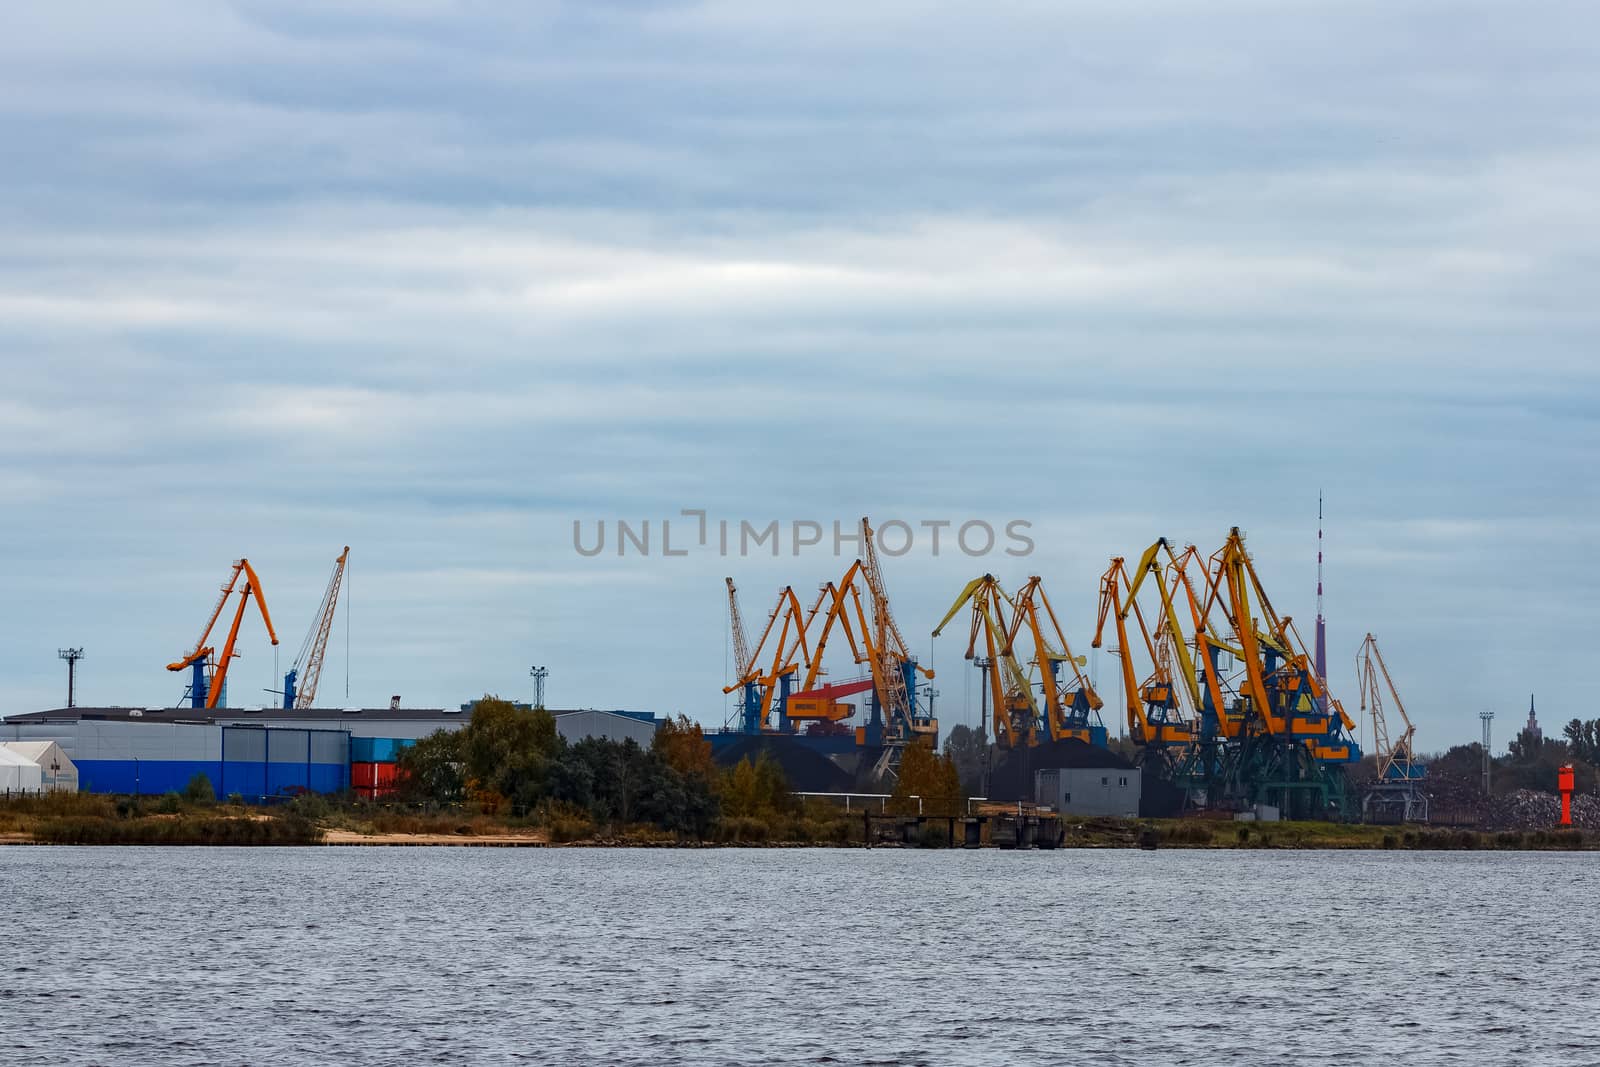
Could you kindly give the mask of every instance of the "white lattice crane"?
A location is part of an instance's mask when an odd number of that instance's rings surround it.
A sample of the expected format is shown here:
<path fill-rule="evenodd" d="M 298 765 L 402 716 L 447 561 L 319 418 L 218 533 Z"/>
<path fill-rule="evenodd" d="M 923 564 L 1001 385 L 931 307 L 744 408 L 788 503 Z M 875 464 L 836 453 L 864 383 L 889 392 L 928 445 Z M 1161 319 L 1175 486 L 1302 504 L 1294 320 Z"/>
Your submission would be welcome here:
<path fill-rule="evenodd" d="M 346 545 L 336 561 L 315 620 L 291 668 L 285 676 L 283 694 L 285 708 L 304 709 L 312 707 L 316 697 L 327 644 L 329 638 L 350 548 Z"/>
<path fill-rule="evenodd" d="M 1375 805 L 1397 809 L 1404 821 L 1427 820 L 1427 799 L 1417 786 L 1425 776 L 1425 768 L 1416 762 L 1414 743 L 1415 730 L 1373 635 L 1368 633 L 1361 644 L 1356 660 L 1362 715 L 1370 709 L 1374 735 L 1374 748 L 1378 763 L 1378 781 L 1363 803 L 1368 811 Z M 1391 743 L 1388 709 L 1398 714 L 1402 729 Z"/>

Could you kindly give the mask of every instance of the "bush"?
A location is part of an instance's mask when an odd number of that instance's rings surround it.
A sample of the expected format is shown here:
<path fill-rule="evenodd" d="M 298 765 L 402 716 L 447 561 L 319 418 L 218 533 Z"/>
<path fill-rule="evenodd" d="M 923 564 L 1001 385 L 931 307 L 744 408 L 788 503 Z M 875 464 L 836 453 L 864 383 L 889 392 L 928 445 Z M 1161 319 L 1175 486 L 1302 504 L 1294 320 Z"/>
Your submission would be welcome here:
<path fill-rule="evenodd" d="M 551 840 L 557 843 L 568 843 L 591 838 L 594 833 L 594 826 L 589 820 L 580 816 L 559 814 L 551 817 L 549 825 L 549 832 Z"/>
<path fill-rule="evenodd" d="M 182 801 L 180 794 L 175 791 L 170 791 L 161 798 L 156 807 L 156 811 L 161 814 L 176 814 L 181 811 Z"/>
<path fill-rule="evenodd" d="M 751 817 L 728 817 L 723 819 L 719 825 L 719 839 L 724 842 L 763 843 L 770 839 L 771 829 L 766 821 Z"/>
<path fill-rule="evenodd" d="M 1236 829 L 1236 840 L 1241 845 L 1248 844 L 1251 835 L 1249 826 L 1241 825 Z"/>
<path fill-rule="evenodd" d="M 203 805 L 210 805 L 215 803 L 215 794 L 212 784 L 207 776 L 203 772 L 193 776 L 188 783 L 183 793 L 184 799 L 194 804 Z"/>
<path fill-rule="evenodd" d="M 313 844 L 321 841 L 321 831 L 309 821 L 294 816 L 272 819 L 219 818 L 204 816 L 175 819 L 134 819 L 122 821 L 76 816 L 47 819 L 34 831 L 36 840 L 58 844 L 101 845 L 225 845 L 252 846 Z"/>
<path fill-rule="evenodd" d="M 320 795 L 308 792 L 298 795 L 286 805 L 286 810 L 293 815 L 314 821 L 326 818 L 330 813 L 331 807 L 328 801 Z"/>
<path fill-rule="evenodd" d="M 1213 843 L 1214 838 L 1212 830 L 1206 824 L 1198 822 L 1181 822 L 1176 825 L 1165 827 L 1160 835 L 1163 843 L 1207 846 Z"/>

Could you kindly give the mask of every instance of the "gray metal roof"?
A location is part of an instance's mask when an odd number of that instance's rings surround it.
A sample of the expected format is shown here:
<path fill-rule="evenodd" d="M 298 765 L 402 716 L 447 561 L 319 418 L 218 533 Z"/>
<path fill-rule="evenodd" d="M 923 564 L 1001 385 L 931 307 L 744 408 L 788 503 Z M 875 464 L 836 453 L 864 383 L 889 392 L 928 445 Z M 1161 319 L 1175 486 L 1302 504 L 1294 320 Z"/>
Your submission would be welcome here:
<path fill-rule="evenodd" d="M 470 713 L 454 709 L 431 708 L 307 709 L 249 709 L 223 708 L 207 710 L 188 707 L 157 708 L 112 706 L 61 708 L 8 715 L 3 721 L 10 724 L 96 720 L 114 721 L 219 724 L 324 721 L 331 724 L 354 721 L 459 723 L 470 718 Z M 556 717 L 578 712 L 622 713 L 605 709 L 548 709 Z"/>

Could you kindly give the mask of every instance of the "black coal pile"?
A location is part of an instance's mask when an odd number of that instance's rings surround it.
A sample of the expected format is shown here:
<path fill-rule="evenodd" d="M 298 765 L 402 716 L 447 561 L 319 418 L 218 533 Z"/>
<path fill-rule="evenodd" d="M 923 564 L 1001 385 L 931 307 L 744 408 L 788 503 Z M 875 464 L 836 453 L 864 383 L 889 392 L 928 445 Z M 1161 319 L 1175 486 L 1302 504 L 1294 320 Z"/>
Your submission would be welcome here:
<path fill-rule="evenodd" d="M 716 753 L 716 762 L 723 767 L 734 767 L 743 759 L 749 759 L 752 764 L 763 754 L 780 768 L 793 792 L 851 792 L 854 787 L 853 777 L 823 754 L 797 740 L 781 737 L 752 736 L 734 742 Z"/>
<path fill-rule="evenodd" d="M 1045 741 L 1034 747 L 1021 746 L 1004 750 L 994 750 L 987 795 L 992 801 L 1033 801 L 1035 797 L 1034 775 L 1038 770 L 1052 768 L 1091 768 L 1111 770 L 1130 770 L 1134 764 L 1120 755 L 1076 739 L 1055 742 Z"/>
<path fill-rule="evenodd" d="M 1522 789 L 1498 797 L 1482 808 L 1481 827 L 1487 830 L 1539 830 L 1556 828 L 1559 819 L 1561 799 L 1555 794 Z M 1600 830 L 1600 797 L 1587 794 L 1578 794 L 1573 797 L 1573 827 L 1586 830 Z"/>

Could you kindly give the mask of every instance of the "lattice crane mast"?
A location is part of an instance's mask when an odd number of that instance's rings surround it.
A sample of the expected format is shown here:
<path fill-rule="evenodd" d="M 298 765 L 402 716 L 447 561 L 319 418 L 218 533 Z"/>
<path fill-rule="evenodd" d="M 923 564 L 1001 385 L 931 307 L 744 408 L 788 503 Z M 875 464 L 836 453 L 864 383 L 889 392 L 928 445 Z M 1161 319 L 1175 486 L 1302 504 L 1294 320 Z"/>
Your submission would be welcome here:
<path fill-rule="evenodd" d="M 260 581 L 247 559 L 235 560 L 228 579 L 221 588 L 221 593 L 193 650 L 180 660 L 166 665 L 169 671 L 193 670 L 189 696 L 192 707 L 212 709 L 218 706 L 224 694 L 227 674 L 232 660 L 239 655 L 235 650 L 239 630 L 250 599 L 253 595 L 273 646 L 279 644 L 263 594 Z M 237 608 L 221 653 L 213 660 L 215 649 L 206 643 L 227 602 L 234 592 L 241 572 L 245 577 Z"/>
<path fill-rule="evenodd" d="M 918 739 L 936 743 L 938 724 L 930 715 L 921 714 L 917 708 L 916 673 L 932 680 L 934 670 L 919 666 L 894 621 L 869 519 L 863 516 L 860 523 L 862 553 L 859 572 L 868 589 L 872 608 L 872 623 L 867 643 L 872 661 L 876 698 L 875 718 L 867 727 L 868 735 L 881 730 L 884 749 L 874 769 L 875 777 L 882 778 L 895 772 L 904 745 Z"/>
<path fill-rule="evenodd" d="M 735 676 L 741 678 L 748 674 L 751 666 L 751 659 L 746 628 L 743 620 L 734 579 L 730 576 L 725 578 L 734 662 Z"/>
<path fill-rule="evenodd" d="M 325 653 L 338 603 L 338 598 L 350 548 L 346 546 L 336 560 L 316 617 L 291 668 L 284 677 L 283 708 L 305 709 L 313 707 L 317 694 Z"/>
<path fill-rule="evenodd" d="M 1421 766 L 1414 763 L 1414 744 L 1415 728 L 1408 715 L 1373 634 L 1369 632 L 1361 644 L 1356 661 L 1359 684 L 1361 715 L 1371 712 L 1380 781 L 1407 781 L 1423 777 Z M 1387 700 L 1399 716 L 1403 729 L 1391 745 L 1383 690 L 1388 692 Z"/>

